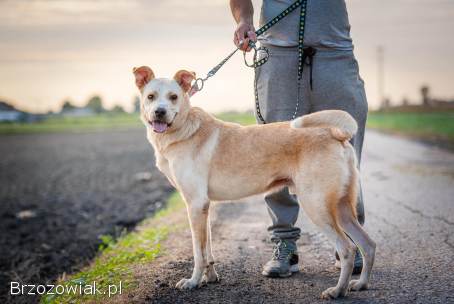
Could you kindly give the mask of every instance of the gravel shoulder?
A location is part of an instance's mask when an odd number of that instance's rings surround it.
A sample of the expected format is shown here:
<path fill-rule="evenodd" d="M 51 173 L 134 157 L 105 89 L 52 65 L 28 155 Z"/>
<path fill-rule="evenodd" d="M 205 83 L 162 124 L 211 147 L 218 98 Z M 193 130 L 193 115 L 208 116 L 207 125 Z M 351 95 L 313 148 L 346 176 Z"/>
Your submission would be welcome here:
<path fill-rule="evenodd" d="M 454 206 L 451 201 L 454 196 L 454 154 L 432 147 L 407 140 L 369 131 L 367 135 L 363 158 L 362 181 L 365 193 L 366 215 L 366 229 L 378 244 L 376 261 L 369 290 L 351 293 L 341 303 L 454 303 L 452 273 L 454 258 Z M 298 242 L 300 253 L 300 273 L 286 279 L 268 279 L 261 276 L 261 266 L 271 255 L 271 247 L 266 230 L 269 220 L 264 203 L 260 197 L 253 197 L 240 202 L 216 203 L 212 209 L 213 237 L 213 249 L 221 281 L 192 291 L 179 291 L 173 287 L 181 278 L 190 276 L 192 268 L 191 236 L 188 228 L 172 236 L 164 244 L 167 253 L 149 265 L 135 270 L 136 276 L 141 282 L 139 288 L 112 300 L 118 303 L 321 303 L 320 295 L 323 290 L 337 282 L 338 272 L 334 267 L 333 249 L 302 213 L 298 224 L 303 230 L 302 237 Z M 175 214 L 178 221 L 185 221 L 185 210 Z"/>

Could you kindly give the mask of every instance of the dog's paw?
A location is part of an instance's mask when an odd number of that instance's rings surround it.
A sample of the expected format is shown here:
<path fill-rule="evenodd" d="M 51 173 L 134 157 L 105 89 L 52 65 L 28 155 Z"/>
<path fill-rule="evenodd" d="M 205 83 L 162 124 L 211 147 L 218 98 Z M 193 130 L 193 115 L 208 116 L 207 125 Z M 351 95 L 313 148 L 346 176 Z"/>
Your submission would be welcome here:
<path fill-rule="evenodd" d="M 354 291 L 358 291 L 367 289 L 368 287 L 367 283 L 363 283 L 359 280 L 352 280 L 349 282 L 349 286 L 348 289 Z"/>
<path fill-rule="evenodd" d="M 214 269 L 212 269 L 206 270 L 203 276 L 202 281 L 202 282 L 207 283 L 214 283 L 219 281 L 219 277 L 217 273 Z"/>
<path fill-rule="evenodd" d="M 191 279 L 182 279 L 176 284 L 176 288 L 183 290 L 188 290 L 193 289 L 197 287 L 199 287 L 199 282 L 197 282 Z"/>
<path fill-rule="evenodd" d="M 339 297 L 345 296 L 346 292 L 342 292 L 339 288 L 335 287 L 331 287 L 322 292 L 321 297 L 323 299 L 335 299 Z"/>

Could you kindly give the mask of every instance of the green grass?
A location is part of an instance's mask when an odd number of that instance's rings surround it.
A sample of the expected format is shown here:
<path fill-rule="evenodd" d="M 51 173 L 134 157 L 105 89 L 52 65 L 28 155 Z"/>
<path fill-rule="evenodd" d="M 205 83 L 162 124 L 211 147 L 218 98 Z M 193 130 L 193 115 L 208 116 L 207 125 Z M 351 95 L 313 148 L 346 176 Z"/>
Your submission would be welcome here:
<path fill-rule="evenodd" d="M 416 113 L 394 112 L 373 112 L 369 113 L 367 124 L 367 127 L 380 130 L 395 132 L 422 138 L 433 139 L 444 139 L 450 141 L 454 141 L 454 112 L 448 112 Z"/>
<path fill-rule="evenodd" d="M 226 113 L 221 113 L 214 115 L 218 118 L 225 121 L 233 122 L 238 123 L 243 125 L 247 125 L 256 124 L 256 121 L 254 115 L 250 113 L 246 113 L 228 112 L 224 112 Z"/>
<path fill-rule="evenodd" d="M 95 116 L 79 117 L 53 117 L 41 122 L 29 123 L 0 123 L 0 134 L 16 134 L 45 133 L 68 132 L 99 131 L 115 128 L 137 128 L 142 126 L 138 114 L 122 113 L 103 113 Z"/>
<path fill-rule="evenodd" d="M 91 265 L 81 271 L 71 275 L 68 279 L 57 282 L 58 285 L 77 287 L 82 285 L 82 289 L 88 284 L 92 284 L 95 280 L 97 288 L 101 291 L 107 291 L 109 286 L 122 284 L 122 293 L 127 290 L 137 285 L 130 267 L 150 262 L 154 260 L 163 250 L 161 243 L 175 227 L 170 227 L 164 224 L 156 225 L 155 221 L 165 217 L 184 206 L 181 198 L 178 193 L 173 193 L 169 199 L 166 208 L 160 211 L 153 217 L 140 224 L 136 232 L 125 234 L 116 240 L 109 236 L 101 236 L 102 242 L 99 248 L 99 253 Z M 46 295 L 41 298 L 41 303 L 81 303 L 89 301 L 101 302 L 108 297 L 108 294 L 86 295 L 64 293 L 61 295 Z"/>

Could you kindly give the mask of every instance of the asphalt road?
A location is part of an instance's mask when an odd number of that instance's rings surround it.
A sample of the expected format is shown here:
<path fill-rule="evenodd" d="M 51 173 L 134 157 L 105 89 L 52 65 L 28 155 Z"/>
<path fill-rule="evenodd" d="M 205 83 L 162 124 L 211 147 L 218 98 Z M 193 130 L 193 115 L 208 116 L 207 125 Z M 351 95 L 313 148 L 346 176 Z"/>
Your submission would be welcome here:
<path fill-rule="evenodd" d="M 377 243 L 377 255 L 369 290 L 350 293 L 347 298 L 338 301 L 344 303 L 454 303 L 454 154 L 449 152 L 408 140 L 368 131 L 366 137 L 361 174 L 365 197 L 366 217 L 365 228 Z M 334 267 L 333 249 L 302 213 L 298 224 L 304 232 L 299 242 L 301 272 L 287 279 L 268 279 L 261 276 L 261 266 L 271 257 L 271 245 L 267 240 L 266 227 L 270 222 L 263 202 L 258 196 L 241 202 L 219 203 L 215 205 L 213 215 L 213 249 L 221 282 L 190 291 L 175 290 L 174 285 L 183 277 L 189 277 L 192 269 L 192 254 L 189 231 L 167 244 L 171 257 L 163 257 L 160 263 L 149 267 L 140 292 L 128 296 L 124 302 L 155 303 L 312 303 L 325 302 L 320 299 L 321 292 L 337 282 L 338 272 Z"/>
<path fill-rule="evenodd" d="M 100 235 L 118 235 L 125 229 L 131 229 L 141 220 L 150 215 L 164 203 L 171 189 L 164 176 L 155 168 L 152 149 L 145 137 L 145 129 L 138 130 L 97 132 L 4 136 L 0 136 L 0 303 L 16 302 L 21 303 L 32 303 L 38 300 L 38 296 L 9 296 L 9 285 L 12 280 L 24 284 L 39 284 L 50 283 L 60 275 L 74 271 L 87 264 L 94 256 L 101 241 Z"/>

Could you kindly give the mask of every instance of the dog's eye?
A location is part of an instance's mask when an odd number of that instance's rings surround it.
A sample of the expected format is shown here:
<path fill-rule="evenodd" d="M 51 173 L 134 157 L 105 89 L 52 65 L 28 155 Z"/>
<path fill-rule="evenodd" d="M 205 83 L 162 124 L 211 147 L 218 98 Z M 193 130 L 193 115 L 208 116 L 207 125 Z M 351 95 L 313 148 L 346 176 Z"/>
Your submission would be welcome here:
<path fill-rule="evenodd" d="M 150 94 L 146 97 L 150 100 L 154 100 L 155 96 L 154 94 Z"/>
<path fill-rule="evenodd" d="M 170 100 L 172 101 L 176 101 L 178 99 L 178 95 L 174 94 L 171 94 L 169 97 Z"/>

